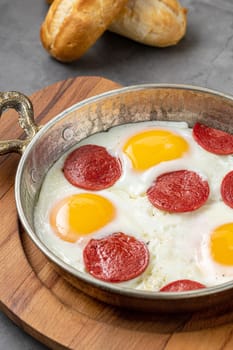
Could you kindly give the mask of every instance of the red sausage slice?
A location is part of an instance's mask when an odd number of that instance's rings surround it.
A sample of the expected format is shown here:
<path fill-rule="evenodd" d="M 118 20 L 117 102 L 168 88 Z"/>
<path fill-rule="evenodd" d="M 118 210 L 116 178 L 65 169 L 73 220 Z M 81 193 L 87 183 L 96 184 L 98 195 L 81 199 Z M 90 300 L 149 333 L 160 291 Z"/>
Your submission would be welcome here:
<path fill-rule="evenodd" d="M 160 289 L 160 292 L 180 292 L 193 290 L 205 288 L 207 287 L 198 282 L 190 280 L 185 279 L 183 280 L 178 280 L 170 283 Z"/>
<path fill-rule="evenodd" d="M 187 212 L 195 210 L 201 207 L 206 201 L 209 195 L 209 187 L 208 182 L 203 180 L 198 174 L 192 171 L 184 170 L 176 171 L 162 174 L 157 178 L 153 184 L 147 191 L 147 195 L 149 200 L 156 208 L 170 212 Z"/>
<path fill-rule="evenodd" d="M 65 161 L 63 169 L 64 175 L 69 182 L 73 185 L 87 190 L 101 190 L 107 188 L 111 186 L 120 178 L 121 174 L 121 165 L 120 160 L 110 155 L 104 147 L 96 145 L 85 145 L 78 148 L 69 154 Z"/>
<path fill-rule="evenodd" d="M 211 128 L 199 123 L 196 123 L 193 128 L 193 136 L 197 143 L 206 150 L 212 153 L 220 155 L 225 155 L 232 154 L 233 152 L 233 135 L 227 133 L 217 129 Z"/>
<path fill-rule="evenodd" d="M 108 282 L 120 282 L 129 280 L 134 278 L 141 274 L 147 268 L 149 261 L 149 253 L 146 245 L 142 242 L 121 232 L 118 232 L 101 239 L 91 239 L 85 248 L 83 252 L 84 263 L 86 268 L 90 274 L 99 279 Z"/>
<path fill-rule="evenodd" d="M 233 171 L 231 171 L 224 177 L 221 186 L 221 195 L 224 202 L 226 204 L 232 208 L 233 208 Z"/>

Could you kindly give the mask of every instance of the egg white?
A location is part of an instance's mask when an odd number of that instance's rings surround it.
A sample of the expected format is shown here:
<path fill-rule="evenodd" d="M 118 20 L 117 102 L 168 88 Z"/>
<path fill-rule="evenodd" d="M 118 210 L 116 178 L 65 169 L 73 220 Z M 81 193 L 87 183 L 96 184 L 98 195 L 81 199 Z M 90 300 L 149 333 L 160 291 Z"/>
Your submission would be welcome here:
<path fill-rule="evenodd" d="M 61 170 L 67 155 L 72 149 L 61 157 L 48 172 L 42 186 L 39 198 L 35 208 L 34 223 L 36 232 L 40 238 L 51 251 L 67 263 L 85 273 L 82 255 L 83 249 L 91 237 L 99 238 L 120 231 L 133 236 L 147 243 L 150 254 L 150 263 L 145 272 L 137 278 L 121 284 L 125 286 L 145 290 L 156 291 L 169 282 L 179 279 L 190 279 L 198 281 L 208 286 L 218 284 L 232 279 L 233 273 L 233 268 L 226 268 L 212 261 L 208 248 L 209 236 L 214 228 L 229 221 L 233 211 L 222 202 L 220 191 L 221 182 L 224 176 L 233 169 L 233 159 L 231 155 L 225 156 L 218 156 L 202 149 L 194 140 L 192 136 L 192 131 L 184 122 L 160 122 L 154 121 L 124 125 L 90 136 L 78 144 L 73 149 L 86 144 L 96 144 L 106 147 L 109 153 L 121 160 L 123 173 L 120 179 L 110 188 L 99 191 L 91 191 L 109 199 L 117 209 L 116 218 L 102 229 L 81 239 L 75 243 L 66 242 L 55 235 L 49 223 L 49 213 L 54 204 L 59 200 L 73 194 L 86 192 L 86 191 L 73 186 L 66 180 Z M 210 195 L 205 205 L 193 212 L 177 214 L 164 212 L 152 206 L 145 193 L 156 177 L 166 172 L 174 171 L 183 169 L 192 170 L 208 181 L 210 189 Z M 129 159 L 122 151 L 123 146 L 129 137 L 140 131 L 156 128 L 154 127 L 172 131 L 186 139 L 189 145 L 189 150 L 182 158 L 163 162 L 143 172 L 133 170 Z"/>

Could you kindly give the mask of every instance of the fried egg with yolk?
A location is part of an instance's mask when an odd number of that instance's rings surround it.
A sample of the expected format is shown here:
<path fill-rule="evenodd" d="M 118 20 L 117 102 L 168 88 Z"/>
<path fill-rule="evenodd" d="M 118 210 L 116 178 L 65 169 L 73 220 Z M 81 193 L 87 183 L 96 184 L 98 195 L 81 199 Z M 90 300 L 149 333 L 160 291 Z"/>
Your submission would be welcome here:
<path fill-rule="evenodd" d="M 69 242 L 76 242 L 79 238 L 94 232 L 100 229 L 113 220 L 115 216 L 115 209 L 111 201 L 97 194 L 89 193 L 78 193 L 65 198 L 55 204 L 50 213 L 50 224 L 55 233 L 62 239 Z"/>
<path fill-rule="evenodd" d="M 147 130 L 143 132 L 139 132 L 128 139 L 123 148 L 124 153 L 131 159 L 132 165 L 135 170 L 143 171 L 162 162 L 171 160 L 179 158 L 187 151 L 189 147 L 187 141 L 182 137 L 170 131 L 159 129 L 154 130 Z"/>

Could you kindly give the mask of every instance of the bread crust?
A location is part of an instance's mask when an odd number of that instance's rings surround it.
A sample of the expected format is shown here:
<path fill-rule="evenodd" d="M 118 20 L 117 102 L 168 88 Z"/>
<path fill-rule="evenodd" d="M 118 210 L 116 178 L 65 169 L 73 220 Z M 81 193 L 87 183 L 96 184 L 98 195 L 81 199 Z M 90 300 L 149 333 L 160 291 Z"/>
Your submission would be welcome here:
<path fill-rule="evenodd" d="M 131 39 L 144 44 L 152 46 L 164 47 L 174 45 L 178 43 L 182 39 L 186 32 L 187 20 L 186 16 L 187 10 L 181 6 L 178 0 L 129 0 L 128 2 L 121 11 L 117 18 L 112 23 L 108 29 L 118 34 L 123 35 Z"/>
<path fill-rule="evenodd" d="M 52 56 L 61 61 L 67 62 L 75 60 L 82 56 L 95 42 L 104 32 L 126 3 L 128 1 L 126 0 L 54 0 L 42 25 L 40 33 L 41 37 L 41 41 L 44 47 Z"/>

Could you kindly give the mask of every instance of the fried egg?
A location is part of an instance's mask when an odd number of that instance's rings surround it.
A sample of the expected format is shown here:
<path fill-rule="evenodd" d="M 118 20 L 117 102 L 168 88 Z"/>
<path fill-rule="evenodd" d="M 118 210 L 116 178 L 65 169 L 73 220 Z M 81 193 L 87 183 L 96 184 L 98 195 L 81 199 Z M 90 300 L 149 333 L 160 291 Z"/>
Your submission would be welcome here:
<path fill-rule="evenodd" d="M 49 170 L 42 185 L 38 201 L 35 207 L 34 224 L 37 235 L 52 252 L 64 261 L 78 270 L 85 272 L 82 254 L 84 247 L 91 238 L 101 238 L 115 232 L 123 232 L 147 243 L 150 255 L 150 264 L 143 274 L 132 280 L 122 283 L 123 287 L 152 291 L 157 291 L 167 283 L 180 279 L 189 279 L 198 281 L 209 287 L 233 279 L 233 261 L 224 258 L 231 248 L 233 225 L 233 211 L 222 201 L 220 191 L 221 182 L 225 175 L 233 169 L 233 159 L 231 155 L 219 156 L 208 152 L 199 146 L 192 137 L 192 131 L 185 122 L 164 122 L 153 121 L 124 125 L 112 128 L 106 132 L 97 133 L 83 140 L 60 158 Z M 169 213 L 155 208 L 149 201 L 146 194 L 147 190 L 158 176 L 167 172 L 176 171 L 183 169 L 194 171 L 209 183 L 210 193 L 207 201 L 202 207 L 194 211 L 186 213 Z M 97 191 L 88 191 L 71 185 L 65 178 L 62 170 L 64 162 L 67 156 L 73 149 L 88 144 L 104 146 L 111 155 L 120 159 L 122 166 L 122 175 L 114 185 L 106 189 Z M 230 244 L 224 244 L 227 239 Z"/>

